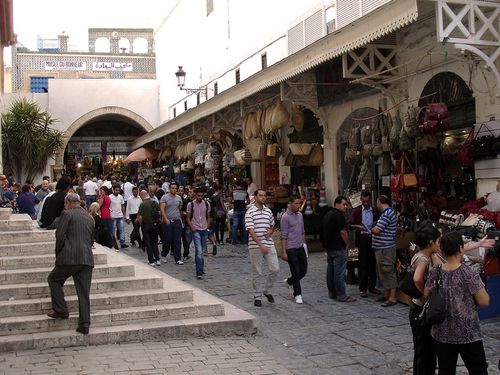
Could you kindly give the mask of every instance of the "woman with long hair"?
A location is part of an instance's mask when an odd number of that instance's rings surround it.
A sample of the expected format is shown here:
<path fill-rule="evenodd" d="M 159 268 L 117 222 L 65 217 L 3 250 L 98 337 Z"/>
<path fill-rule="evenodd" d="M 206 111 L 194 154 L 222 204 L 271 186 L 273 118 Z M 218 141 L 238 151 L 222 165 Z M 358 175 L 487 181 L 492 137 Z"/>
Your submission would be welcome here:
<path fill-rule="evenodd" d="M 477 311 L 477 306 L 486 307 L 489 303 L 489 296 L 486 290 L 478 272 L 463 263 L 464 243 L 461 235 L 455 232 L 450 232 L 443 235 L 440 240 L 440 248 L 447 261 L 442 266 L 432 268 L 426 283 L 425 296 L 429 295 L 440 276 L 446 307 L 446 316 L 443 323 L 432 325 L 431 334 L 433 338 L 437 355 L 440 375 L 455 374 L 458 357 L 459 353 L 470 375 L 471 374 L 487 374 L 487 363 L 482 339 Z"/>
<path fill-rule="evenodd" d="M 420 249 L 412 258 L 408 272 L 413 272 L 413 280 L 416 286 L 422 293 L 422 297 L 412 299 L 409 314 L 409 319 L 413 337 L 414 350 L 413 371 L 414 375 L 431 375 L 435 373 L 436 365 L 436 356 L 432 338 L 430 334 L 431 326 L 425 324 L 419 318 L 426 300 L 423 296 L 426 281 L 431 267 L 440 260 L 434 256 L 439 252 L 439 240 L 441 233 L 433 222 L 426 220 L 419 225 L 415 233 L 416 239 L 416 243 Z"/>

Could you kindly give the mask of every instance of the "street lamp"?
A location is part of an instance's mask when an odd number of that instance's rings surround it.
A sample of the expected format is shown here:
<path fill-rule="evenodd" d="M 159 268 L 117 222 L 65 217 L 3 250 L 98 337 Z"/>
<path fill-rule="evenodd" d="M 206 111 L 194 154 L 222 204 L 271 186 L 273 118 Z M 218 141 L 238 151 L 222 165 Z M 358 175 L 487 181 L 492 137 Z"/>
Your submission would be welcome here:
<path fill-rule="evenodd" d="M 184 90 L 185 91 L 189 94 L 200 94 L 200 96 L 205 96 L 203 97 L 207 98 L 207 86 L 195 89 L 191 88 L 184 88 L 186 73 L 182 68 L 180 65 L 178 70 L 175 74 L 177 79 L 177 86 L 178 86 L 180 90 Z"/>

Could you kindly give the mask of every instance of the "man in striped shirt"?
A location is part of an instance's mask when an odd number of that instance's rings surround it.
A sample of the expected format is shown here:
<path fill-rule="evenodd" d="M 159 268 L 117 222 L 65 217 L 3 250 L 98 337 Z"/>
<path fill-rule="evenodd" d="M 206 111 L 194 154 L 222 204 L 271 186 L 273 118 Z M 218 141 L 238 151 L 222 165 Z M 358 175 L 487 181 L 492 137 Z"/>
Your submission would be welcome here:
<path fill-rule="evenodd" d="M 372 235 L 372 246 L 375 253 L 378 280 L 384 291 L 385 302 L 381 305 L 384 307 L 394 306 L 397 302 L 396 296 L 397 280 L 395 264 L 396 262 L 396 246 L 395 239 L 396 235 L 397 219 L 396 215 L 390 204 L 390 200 L 386 195 L 381 195 L 377 200 L 377 209 L 381 212 L 381 216 L 371 231 Z"/>
<path fill-rule="evenodd" d="M 245 225 L 249 235 L 249 255 L 252 267 L 252 283 L 254 291 L 254 306 L 258 307 L 262 306 L 261 298 L 263 294 L 270 303 L 274 303 L 274 298 L 270 292 L 278 275 L 279 267 L 276 251 L 272 237 L 275 223 L 273 215 L 270 209 L 265 206 L 266 196 L 266 192 L 259 188 L 255 193 L 255 203 L 248 208 L 245 217 Z M 262 282 L 262 262 L 264 258 L 268 264 L 269 272 L 264 286 Z"/>

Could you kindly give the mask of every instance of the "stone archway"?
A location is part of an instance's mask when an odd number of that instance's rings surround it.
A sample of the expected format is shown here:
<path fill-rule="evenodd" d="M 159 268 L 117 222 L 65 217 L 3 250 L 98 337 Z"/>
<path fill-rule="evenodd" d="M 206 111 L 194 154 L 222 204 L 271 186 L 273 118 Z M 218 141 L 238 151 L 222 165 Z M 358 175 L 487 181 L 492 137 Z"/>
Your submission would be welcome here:
<path fill-rule="evenodd" d="M 147 132 L 152 131 L 153 130 L 153 126 L 141 116 L 134 112 L 122 107 L 112 106 L 107 106 L 92 111 L 85 114 L 72 123 L 66 130 L 63 137 L 63 146 L 56 155 L 54 169 L 59 171 L 63 169 L 64 152 L 70 140 L 79 129 L 95 119 L 107 115 L 120 115 L 134 122 Z"/>

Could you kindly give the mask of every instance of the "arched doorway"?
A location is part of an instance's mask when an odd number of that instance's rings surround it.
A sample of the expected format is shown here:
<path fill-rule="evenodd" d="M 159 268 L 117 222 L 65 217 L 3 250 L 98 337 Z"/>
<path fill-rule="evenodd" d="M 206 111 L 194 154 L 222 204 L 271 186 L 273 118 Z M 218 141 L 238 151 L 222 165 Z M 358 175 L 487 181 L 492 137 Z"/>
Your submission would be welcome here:
<path fill-rule="evenodd" d="M 119 107 L 106 107 L 88 113 L 76 120 L 66 131 L 64 137 L 65 143 L 63 151 L 57 155 L 54 170 L 55 174 L 60 171 L 72 175 L 92 174 L 97 175 L 114 171 L 116 169 L 123 169 L 122 173 L 126 173 L 126 169 L 122 166 L 121 160 L 132 151 L 131 144 L 134 140 L 153 128 L 145 119 L 133 112 Z"/>

